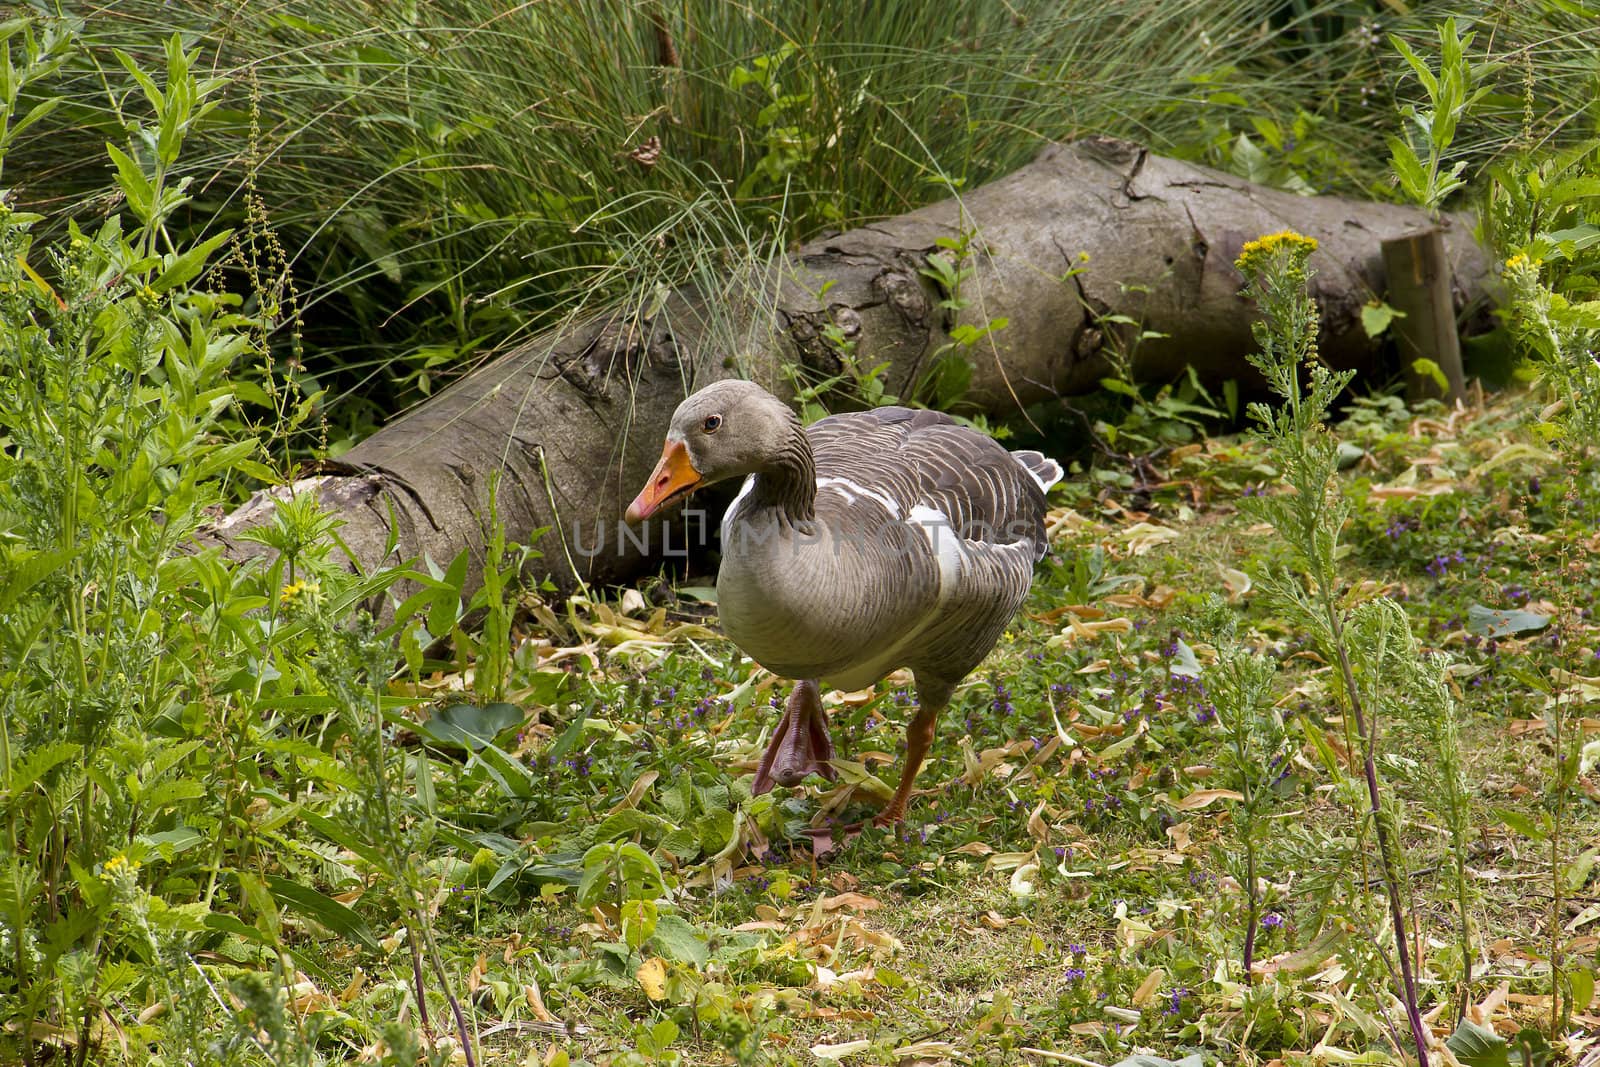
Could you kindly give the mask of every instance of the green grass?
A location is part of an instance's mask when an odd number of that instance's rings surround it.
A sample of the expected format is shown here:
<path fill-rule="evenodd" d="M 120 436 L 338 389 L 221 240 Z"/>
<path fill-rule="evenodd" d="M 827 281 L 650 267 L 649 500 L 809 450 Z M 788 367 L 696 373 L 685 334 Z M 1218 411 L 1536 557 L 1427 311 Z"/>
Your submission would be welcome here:
<path fill-rule="evenodd" d="M 854 1047 L 850 1064 L 925 1058 L 1033 1064 L 1043 1051 L 1110 1065 L 1136 1047 L 1250 1065 L 1324 1044 L 1387 1062 L 1396 1054 L 1378 1019 L 1392 985 L 1368 939 L 1384 933 L 1368 871 L 1345 861 L 1359 798 L 1337 753 L 1346 740 L 1328 670 L 1301 630 L 1254 592 L 1235 603 L 1245 642 L 1272 656 L 1294 757 L 1277 777 L 1262 854 L 1264 925 L 1256 958 L 1277 969 L 1245 991 L 1238 970 L 1246 908 L 1229 855 L 1238 831 L 1220 784 L 1224 740 L 1204 685 L 1210 655 L 1187 621 L 1205 598 L 1282 555 L 1281 540 L 1240 514 L 1240 499 L 1275 483 L 1274 458 L 1250 440 L 1214 438 L 1168 454 L 1162 484 L 1138 501 L 1111 481 L 1073 479 L 1056 491 L 1058 533 L 1024 612 L 950 706 L 901 834 L 864 833 L 824 865 L 810 859 L 803 832 L 828 802 L 859 802 L 855 785 L 749 797 L 750 768 L 782 691 L 709 628 L 709 608 L 653 585 L 651 597 L 563 604 L 499 599 L 505 635 L 471 632 L 454 572 L 416 575 L 424 589 L 385 633 L 351 621 L 356 603 L 400 576 L 348 577 L 330 562 L 326 521 L 302 501 L 267 535 L 283 554 L 271 569 L 173 553 L 179 528 L 219 493 L 215 427 L 167 446 L 169 421 L 217 411 L 219 359 L 256 330 L 199 290 L 150 294 L 130 280 L 99 284 L 137 237 L 108 232 L 75 248 L 81 286 L 46 291 L 11 264 L 8 325 L 47 404 L 6 392 L 5 567 L 35 584 L 7 586 L 0 813 L 10 846 L 0 881 L 4 1058 L 42 1062 L 80 1047 L 97 1062 L 322 1063 L 370 1058 L 406 1064 L 430 1041 L 441 1058 L 464 1028 L 488 1062 L 616 1063 L 812 1063 L 814 1045 Z M 1471 795 L 1475 1003 L 1504 981 L 1517 997 L 1488 1021 L 1515 1026 L 1545 1020 L 1548 844 L 1533 840 L 1560 797 L 1568 846 L 1557 854 L 1573 900 L 1590 893 L 1591 778 L 1553 791 L 1542 685 L 1559 669 L 1594 676 L 1592 475 L 1545 452 L 1544 395 L 1516 391 L 1460 417 L 1369 400 L 1336 431 L 1363 455 L 1341 478 L 1355 504 L 1341 573 L 1399 597 L 1420 640 L 1453 653 Z M 1426 723 L 1406 714 L 1385 725 L 1382 772 L 1396 808 L 1408 890 L 1430 949 L 1420 956 L 1424 1007 L 1445 1006 L 1454 983 L 1452 896 L 1431 872 L 1452 858 L 1430 782 Z M 841 751 L 893 779 L 910 708 L 903 678 L 833 704 Z M 1549 609 L 1564 612 L 1550 629 L 1514 639 L 1475 631 L 1471 607 Z M 175 465 L 176 477 L 129 478 L 114 458 L 129 449 Z M 192 348 L 165 321 L 209 323 L 214 343 Z M 1197 652 L 1199 684 L 1169 674 L 1183 641 Z M 77 337 L 93 360 L 63 363 L 49 343 Z M 133 335 L 160 357 L 131 356 L 123 321 L 156 326 Z M 1585 981 L 1580 926 L 1568 970 Z"/>

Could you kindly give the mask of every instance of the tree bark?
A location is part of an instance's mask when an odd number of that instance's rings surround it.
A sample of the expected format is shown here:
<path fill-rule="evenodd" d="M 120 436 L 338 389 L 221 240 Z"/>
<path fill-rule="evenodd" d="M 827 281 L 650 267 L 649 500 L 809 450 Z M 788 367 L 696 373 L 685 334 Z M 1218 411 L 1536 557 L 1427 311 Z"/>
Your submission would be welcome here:
<path fill-rule="evenodd" d="M 236 557 L 264 551 L 237 534 L 270 518 L 274 497 L 312 491 L 345 520 L 340 533 L 364 569 L 426 555 L 442 566 L 464 550 L 472 557 L 468 587 L 479 585 L 490 476 L 499 471 L 498 512 L 510 538 L 543 551 L 529 578 L 551 577 L 561 584 L 618 582 L 681 550 L 699 532 L 675 516 L 626 534 L 619 516 L 656 461 L 671 412 L 684 395 L 716 379 L 739 373 L 783 394 L 785 363 L 816 379 L 842 371 L 841 341 L 861 368 L 885 364 L 888 392 L 908 397 L 960 327 L 1007 323 L 968 348 L 975 370 L 964 402 L 1001 418 L 1052 395 L 1090 391 L 1107 372 L 1107 354 L 1121 352 L 1141 380 L 1170 380 L 1191 364 L 1207 379 L 1247 378 L 1253 312 L 1233 263 L 1245 240 L 1288 228 L 1318 239 L 1313 287 L 1322 313 L 1321 356 L 1338 367 L 1371 368 L 1380 353 L 1359 322 L 1362 304 L 1386 289 L 1381 244 L 1428 223 L 1419 209 L 1331 197 L 1302 197 L 1148 152 L 1127 142 L 1098 138 L 1049 147 L 1020 171 L 958 197 L 888 220 L 811 241 L 777 264 L 733 272 L 716 291 L 683 287 L 649 309 L 615 309 L 563 330 L 552 331 L 472 373 L 361 443 L 328 472 L 258 494 L 203 537 Z M 1471 241 L 1469 219 L 1442 220 L 1455 306 L 1487 306 L 1495 277 L 1489 260 Z M 954 293 L 941 291 L 928 270 L 931 253 L 971 271 Z M 392 526 L 398 541 L 389 559 L 382 558 Z"/>

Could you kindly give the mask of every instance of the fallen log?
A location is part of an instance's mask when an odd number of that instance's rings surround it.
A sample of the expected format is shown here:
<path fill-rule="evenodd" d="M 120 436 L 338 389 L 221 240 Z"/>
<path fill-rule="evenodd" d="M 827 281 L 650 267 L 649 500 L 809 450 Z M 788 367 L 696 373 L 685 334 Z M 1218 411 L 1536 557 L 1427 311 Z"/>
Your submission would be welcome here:
<path fill-rule="evenodd" d="M 563 584 L 620 582 L 675 553 L 715 522 L 665 519 L 633 531 L 621 524 L 623 509 L 654 464 L 670 414 L 681 398 L 712 380 L 740 373 L 782 394 L 785 363 L 815 379 L 882 364 L 888 392 L 907 397 L 962 335 L 974 372 L 962 402 L 1001 418 L 1045 397 L 1092 390 L 1118 352 L 1141 381 L 1171 380 L 1192 364 L 1205 379 L 1246 378 L 1252 311 L 1233 263 L 1244 241 L 1290 228 L 1321 242 L 1311 261 L 1321 317 L 1320 352 L 1333 366 L 1373 369 L 1382 349 L 1361 327 L 1361 307 L 1386 291 L 1382 243 L 1430 225 L 1418 209 L 1328 196 L 1304 197 L 1147 152 L 1126 142 L 1097 138 L 1049 147 L 1021 170 L 961 196 L 887 220 L 808 242 L 778 264 L 736 272 L 717 290 L 679 288 L 653 308 L 612 311 L 537 338 L 469 375 L 356 446 L 326 473 L 261 492 L 203 534 L 202 540 L 240 558 L 265 550 L 239 533 L 270 518 L 274 499 L 311 491 L 344 520 L 340 533 L 363 569 L 426 555 L 442 565 L 465 550 L 471 561 L 468 587 L 479 585 L 491 475 L 499 474 L 498 513 L 511 540 L 526 543 L 544 528 L 530 577 Z M 1495 277 L 1490 259 L 1472 242 L 1470 220 L 1457 215 L 1441 221 L 1456 312 L 1488 308 Z"/>

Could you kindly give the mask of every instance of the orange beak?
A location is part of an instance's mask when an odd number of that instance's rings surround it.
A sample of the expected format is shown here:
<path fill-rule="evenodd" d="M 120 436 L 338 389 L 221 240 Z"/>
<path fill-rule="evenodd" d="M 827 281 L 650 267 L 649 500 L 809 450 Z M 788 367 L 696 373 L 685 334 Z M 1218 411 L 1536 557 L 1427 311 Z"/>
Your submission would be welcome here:
<path fill-rule="evenodd" d="M 702 477 L 692 464 L 686 446 L 680 441 L 668 441 L 665 445 L 660 459 L 646 484 L 626 510 L 625 517 L 628 522 L 636 522 L 649 516 L 678 496 L 690 492 L 701 484 Z"/>

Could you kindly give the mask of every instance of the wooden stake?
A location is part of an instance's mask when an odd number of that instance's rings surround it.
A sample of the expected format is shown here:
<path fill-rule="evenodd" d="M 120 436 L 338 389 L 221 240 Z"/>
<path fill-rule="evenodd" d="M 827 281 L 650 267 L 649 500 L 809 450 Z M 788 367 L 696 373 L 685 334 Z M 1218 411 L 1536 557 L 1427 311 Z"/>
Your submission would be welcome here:
<path fill-rule="evenodd" d="M 1442 231 L 1436 227 L 1381 242 L 1382 255 L 1388 278 L 1389 304 L 1404 315 L 1395 319 L 1393 324 L 1406 377 L 1408 401 L 1445 396 L 1452 403 L 1464 397 L 1464 378 L 1451 289 L 1451 272 Z M 1448 386 L 1442 391 L 1433 375 L 1416 371 L 1415 364 L 1420 358 L 1433 361 L 1444 375 Z"/>

